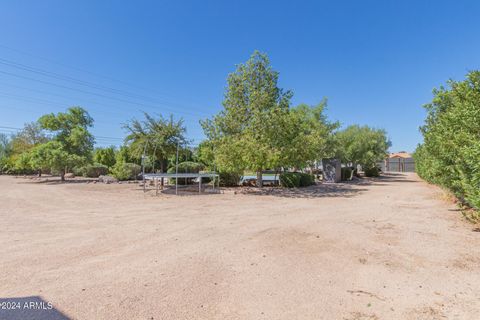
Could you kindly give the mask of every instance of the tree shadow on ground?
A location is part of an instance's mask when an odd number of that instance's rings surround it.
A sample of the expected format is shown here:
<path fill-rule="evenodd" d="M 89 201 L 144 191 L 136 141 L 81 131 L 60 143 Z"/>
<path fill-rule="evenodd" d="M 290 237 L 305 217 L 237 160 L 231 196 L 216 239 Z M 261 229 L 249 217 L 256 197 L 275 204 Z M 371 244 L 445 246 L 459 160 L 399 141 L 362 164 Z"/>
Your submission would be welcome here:
<path fill-rule="evenodd" d="M 246 188 L 242 188 L 237 191 L 238 194 L 252 195 L 269 196 L 288 198 L 298 198 L 311 199 L 315 198 L 338 197 L 350 198 L 360 193 L 369 190 L 361 186 L 365 186 L 370 184 L 370 182 L 364 181 L 350 181 L 352 182 L 340 183 L 319 183 L 313 186 L 301 188 L 292 188 L 270 187 L 256 188 L 250 187 Z"/>
<path fill-rule="evenodd" d="M 399 182 L 416 183 L 420 181 L 416 180 L 409 179 L 408 175 L 400 173 L 393 173 L 387 172 L 389 173 L 384 173 L 379 176 L 380 177 L 370 178 L 365 178 L 369 180 L 370 180 L 376 184 L 379 185 L 397 182 Z"/>
<path fill-rule="evenodd" d="M 216 195 L 221 193 L 221 190 L 219 188 L 215 188 L 215 190 L 210 186 L 205 187 L 203 186 L 200 194 L 198 191 L 198 186 L 193 185 L 185 186 L 179 186 L 178 190 L 178 194 L 176 194 L 175 186 L 167 185 L 169 186 L 164 186 L 164 190 L 158 189 L 158 196 L 165 195 L 188 196 L 201 196 Z M 154 186 L 149 186 L 146 190 L 145 194 L 150 194 L 148 195 L 156 196 L 156 190 Z M 139 187 L 134 190 L 143 190 L 142 186 Z"/>
<path fill-rule="evenodd" d="M 73 184 L 92 183 L 98 181 L 98 179 L 94 178 L 77 177 L 73 178 L 66 178 L 65 181 L 61 181 L 60 177 L 52 176 L 41 177 L 23 176 L 18 176 L 17 179 L 20 178 L 25 181 L 18 181 L 19 184 L 45 184 L 49 185 L 66 184 Z"/>
<path fill-rule="evenodd" d="M 55 308 L 52 304 L 38 296 L 31 296 L 27 297 L 5 298 L 0 298 L 0 319 L 17 320 L 71 320 L 71 318 Z"/>

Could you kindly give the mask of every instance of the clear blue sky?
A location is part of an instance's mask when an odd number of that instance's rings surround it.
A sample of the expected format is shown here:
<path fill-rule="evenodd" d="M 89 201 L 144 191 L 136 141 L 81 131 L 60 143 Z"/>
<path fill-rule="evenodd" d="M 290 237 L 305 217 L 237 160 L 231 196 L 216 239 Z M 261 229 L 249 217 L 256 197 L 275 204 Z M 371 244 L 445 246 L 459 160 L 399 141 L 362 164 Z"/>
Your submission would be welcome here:
<path fill-rule="evenodd" d="M 412 151 L 421 139 L 418 129 L 425 116 L 422 105 L 432 100 L 431 90 L 451 78 L 459 80 L 470 70 L 480 68 L 480 2 L 476 1 L 242 1 L 55 1 L 32 1 L 13 0 L 0 2 L 0 126 L 17 128 L 47 112 L 58 112 L 72 105 L 82 105 L 96 120 L 93 134 L 109 138 L 98 139 L 98 145 L 118 144 L 124 134 L 120 124 L 134 117 L 140 117 L 139 110 L 167 114 L 171 112 L 185 119 L 189 137 L 199 142 L 203 134 L 197 120 L 213 115 L 220 110 L 227 76 L 256 49 L 268 53 L 274 68 L 280 72 L 280 86 L 294 91 L 293 104 L 304 103 L 315 104 L 325 97 L 329 98 L 328 117 L 345 125 L 357 123 L 386 129 L 392 142 L 392 151 Z"/>

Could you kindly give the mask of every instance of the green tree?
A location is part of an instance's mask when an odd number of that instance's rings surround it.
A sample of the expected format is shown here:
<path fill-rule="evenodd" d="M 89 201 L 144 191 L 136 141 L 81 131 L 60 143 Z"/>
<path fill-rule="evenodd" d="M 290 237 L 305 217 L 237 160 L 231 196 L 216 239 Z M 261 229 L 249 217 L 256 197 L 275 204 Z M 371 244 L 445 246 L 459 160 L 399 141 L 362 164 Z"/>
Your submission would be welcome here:
<path fill-rule="evenodd" d="M 9 161 L 9 157 L 11 156 L 12 152 L 12 148 L 11 141 L 7 135 L 2 133 L 0 133 L 0 173 L 4 172 L 7 168 Z"/>
<path fill-rule="evenodd" d="M 345 129 L 336 133 L 337 155 L 341 160 L 345 164 L 354 166 L 361 165 L 364 170 L 375 168 L 378 162 L 384 160 L 388 153 L 388 149 L 391 144 L 387 137 L 385 130 L 381 129 L 376 129 L 365 126 L 351 125 Z"/>
<path fill-rule="evenodd" d="M 262 187 L 262 170 L 280 166 L 281 152 L 280 147 L 282 137 L 279 133 L 282 129 L 283 117 L 287 116 L 292 92 L 284 91 L 278 87 L 278 72 L 273 70 L 266 54 L 255 51 L 248 61 L 244 64 L 240 64 L 235 71 L 229 75 L 227 80 L 228 84 L 223 101 L 223 110 L 213 118 L 201 122 L 202 126 L 207 137 L 214 145 L 215 162 L 221 170 L 228 172 L 238 172 L 246 169 L 256 171 L 258 186 Z"/>
<path fill-rule="evenodd" d="M 8 157 L 4 162 L 3 169 L 7 171 L 19 173 L 31 173 L 33 169 L 28 160 L 29 158 L 29 153 L 35 146 L 48 141 L 48 138 L 45 134 L 40 126 L 37 122 L 25 123 L 23 129 L 18 132 L 11 137 L 9 145 L 9 153 Z M 39 170 L 37 174 L 41 175 L 41 170 Z"/>
<path fill-rule="evenodd" d="M 134 119 L 124 126 L 128 133 L 125 140 L 129 148 L 130 156 L 140 160 L 143 154 L 154 157 L 155 160 L 159 162 L 161 172 L 165 171 L 164 163 L 168 158 L 176 153 L 177 144 L 183 145 L 186 142 L 185 135 L 186 130 L 182 119 L 176 121 L 172 115 L 167 119 L 161 116 L 156 118 L 144 112 L 145 120 L 141 121 Z"/>
<path fill-rule="evenodd" d="M 69 153 L 61 142 L 55 140 L 35 146 L 28 155 L 28 160 L 34 168 L 48 168 L 55 172 L 59 172 L 61 176 L 61 180 L 64 181 L 65 168 L 77 166 L 80 163 L 84 163 L 85 158 L 76 154 Z"/>
<path fill-rule="evenodd" d="M 43 130 L 50 131 L 53 136 L 52 141 L 36 146 L 32 151 L 32 164 L 38 168 L 47 167 L 60 172 L 61 180 L 64 181 L 64 176 L 67 169 L 83 164 L 91 160 L 91 156 L 94 142 L 94 138 L 88 130 L 93 124 L 93 120 L 90 116 L 87 111 L 80 107 L 71 107 L 65 113 L 51 114 L 45 115 L 39 118 L 38 122 Z"/>
<path fill-rule="evenodd" d="M 480 71 L 471 71 L 464 81 L 449 81 L 447 86 L 433 90 L 434 97 L 431 103 L 425 105 L 427 112 L 427 117 L 421 129 L 424 139 L 423 144 L 419 146 L 414 154 L 416 162 L 416 171 L 423 178 L 430 182 L 438 184 L 450 190 L 463 202 L 474 208 L 480 209 L 480 79 Z"/>
<path fill-rule="evenodd" d="M 103 148 L 99 148 L 95 149 L 93 159 L 95 163 L 98 163 L 106 166 L 110 169 L 111 168 L 115 165 L 116 161 L 115 147 L 111 147 Z"/>
<path fill-rule="evenodd" d="M 340 125 L 336 122 L 330 123 L 324 114 L 327 102 L 325 99 L 318 104 L 314 106 L 303 104 L 290 109 L 288 116 L 283 118 L 284 119 L 282 130 L 278 133 L 283 137 L 279 140 L 280 158 L 280 162 L 282 166 L 298 168 L 302 168 L 319 159 L 331 157 L 334 155 L 333 132 Z"/>

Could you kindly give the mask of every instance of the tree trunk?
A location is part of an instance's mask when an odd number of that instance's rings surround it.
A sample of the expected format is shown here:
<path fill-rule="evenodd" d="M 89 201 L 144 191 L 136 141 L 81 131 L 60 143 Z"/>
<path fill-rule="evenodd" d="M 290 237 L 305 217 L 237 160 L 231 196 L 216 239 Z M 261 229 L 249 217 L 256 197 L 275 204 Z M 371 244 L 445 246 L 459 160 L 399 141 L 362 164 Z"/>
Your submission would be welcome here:
<path fill-rule="evenodd" d="M 256 173 L 257 177 L 257 187 L 261 188 L 263 187 L 262 170 L 263 169 L 258 169 Z"/>
<path fill-rule="evenodd" d="M 42 171 L 40 168 L 38 171 L 38 177 L 41 177 L 42 175 Z"/>
<path fill-rule="evenodd" d="M 65 171 L 62 171 L 60 174 L 61 181 L 64 182 L 65 180 Z"/>
<path fill-rule="evenodd" d="M 163 173 L 164 173 L 164 162 L 163 157 L 160 161 L 160 172 Z M 164 183 L 164 179 L 162 176 L 161 181 L 161 185 L 163 191 Z"/>

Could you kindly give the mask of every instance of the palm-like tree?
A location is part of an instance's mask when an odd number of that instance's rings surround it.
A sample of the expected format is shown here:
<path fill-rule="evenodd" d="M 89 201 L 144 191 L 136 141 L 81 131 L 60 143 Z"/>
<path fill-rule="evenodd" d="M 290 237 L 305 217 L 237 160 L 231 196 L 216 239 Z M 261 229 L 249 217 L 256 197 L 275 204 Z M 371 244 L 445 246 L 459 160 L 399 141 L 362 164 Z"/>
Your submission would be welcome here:
<path fill-rule="evenodd" d="M 138 159 L 142 157 L 143 154 L 154 157 L 154 161 L 159 159 L 161 172 L 164 172 L 164 161 L 176 152 L 177 145 L 185 144 L 186 140 L 185 136 L 186 130 L 182 119 L 175 120 L 172 114 L 168 119 L 160 115 L 157 118 L 144 112 L 144 121 L 133 119 L 123 127 L 129 132 L 124 141 L 129 145 L 132 156 Z"/>

